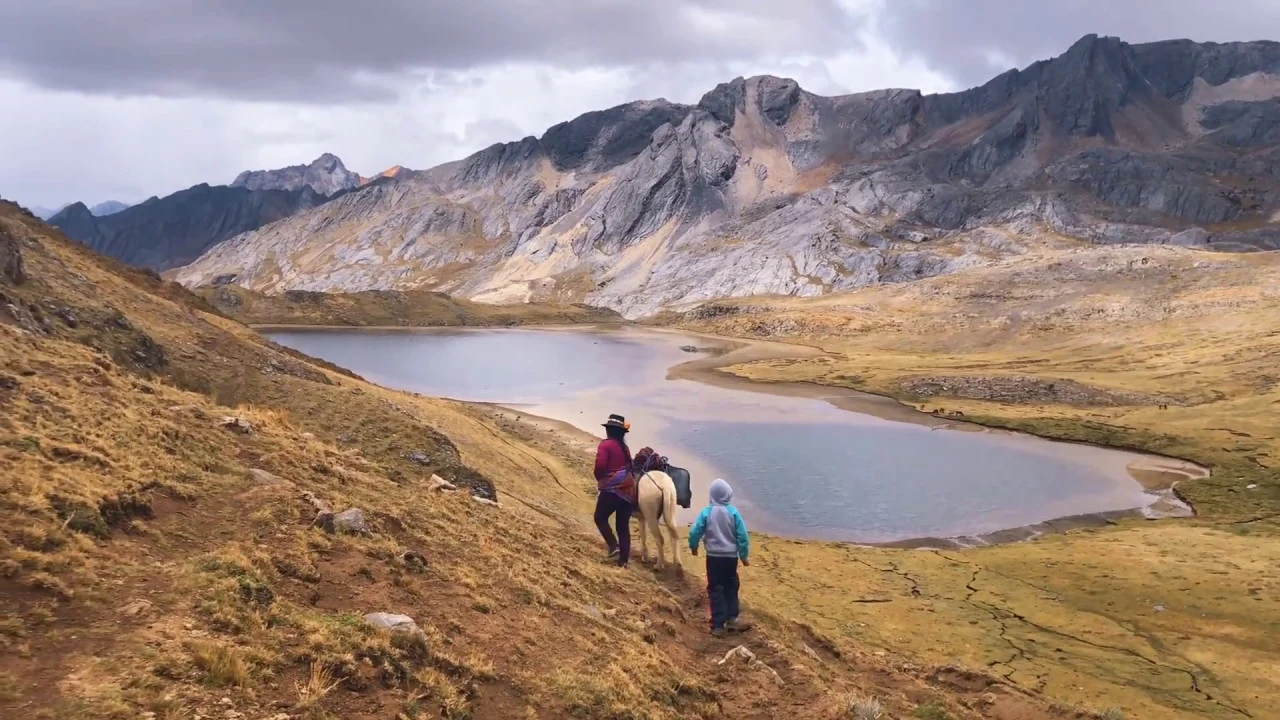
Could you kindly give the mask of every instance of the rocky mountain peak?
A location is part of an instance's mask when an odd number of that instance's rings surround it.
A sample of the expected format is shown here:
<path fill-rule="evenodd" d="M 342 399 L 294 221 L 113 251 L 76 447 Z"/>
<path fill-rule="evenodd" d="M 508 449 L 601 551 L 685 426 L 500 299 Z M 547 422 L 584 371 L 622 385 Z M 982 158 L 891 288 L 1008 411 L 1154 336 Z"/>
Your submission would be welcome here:
<path fill-rule="evenodd" d="M 196 285 L 230 272 L 255 289 L 357 290 L 423 286 L 492 301 L 571 297 L 618 308 L 631 316 L 712 297 L 773 293 L 805 295 L 940 274 L 1019 251 L 1020 238 L 1042 232 L 1097 242 L 1157 242 L 1241 250 L 1280 247 L 1280 177 L 1273 171 L 1280 141 L 1280 43 L 1199 44 L 1186 41 L 1132 45 L 1113 37 L 1087 35 L 1056 56 L 1000 75 L 973 89 L 935 96 L 898 88 L 829 97 L 808 92 L 792 79 L 770 76 L 740 77 L 715 86 L 692 107 L 661 100 L 633 102 L 579 116 L 549 128 L 542 136 L 501 143 L 401 182 L 376 184 L 219 246 L 178 275 Z M 318 245 L 328 249 L 320 257 L 303 251 Z"/>
<path fill-rule="evenodd" d="M 234 187 L 244 187 L 251 190 L 278 190 L 295 191 L 307 186 L 321 195 L 331 195 L 360 186 L 362 178 L 356 173 L 349 171 L 338 157 L 330 153 L 324 153 L 307 165 L 297 165 L 274 170 L 243 171 L 230 185 Z"/>
<path fill-rule="evenodd" d="M 572 120 L 560 123 L 548 129 L 538 141 L 542 150 L 559 170 L 601 171 L 626 163 L 638 155 L 647 147 L 655 130 L 665 124 L 679 125 L 690 111 L 690 107 L 659 99 L 627 103 L 604 110 L 585 113 Z"/>

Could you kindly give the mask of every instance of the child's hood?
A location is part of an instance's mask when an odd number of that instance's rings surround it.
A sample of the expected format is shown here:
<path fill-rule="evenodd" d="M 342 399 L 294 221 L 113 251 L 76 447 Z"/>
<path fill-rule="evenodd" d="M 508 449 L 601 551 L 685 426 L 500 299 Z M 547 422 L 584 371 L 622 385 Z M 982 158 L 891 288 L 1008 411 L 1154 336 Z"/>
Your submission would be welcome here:
<path fill-rule="evenodd" d="M 732 502 L 733 494 L 733 490 L 727 481 L 718 478 L 710 485 L 710 498 L 713 505 L 727 505 Z"/>

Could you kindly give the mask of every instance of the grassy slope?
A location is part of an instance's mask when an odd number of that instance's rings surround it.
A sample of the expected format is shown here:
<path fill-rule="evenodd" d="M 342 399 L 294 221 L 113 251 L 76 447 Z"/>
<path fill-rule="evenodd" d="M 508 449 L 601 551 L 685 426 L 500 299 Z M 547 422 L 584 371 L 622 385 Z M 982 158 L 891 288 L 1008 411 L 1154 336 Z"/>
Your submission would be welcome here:
<path fill-rule="evenodd" d="M 0 208 L 0 532 L 0 716 L 29 718 L 230 717 L 250 718 L 541 717 L 619 718 L 844 716 L 850 695 L 876 695 L 899 717 L 924 704 L 938 717 L 1066 718 L 1031 695 L 973 672 L 907 665 L 750 606 L 762 627 L 741 640 L 717 641 L 706 635 L 697 578 L 601 565 L 599 540 L 583 522 L 593 490 L 582 454 L 553 442 L 519 442 L 478 410 L 377 387 L 271 344 L 179 287 L 97 257 L 6 202 Z M 371 536 L 331 535 L 314 526 L 304 490 L 336 508 L 360 507 L 373 529 Z M 380 611 L 411 615 L 426 632 L 420 641 L 366 628 L 360 615 Z M 433 472 L 480 492 L 495 483 L 501 508 L 473 502 L 466 492 L 433 495 L 424 485 Z M 781 684 L 760 669 L 714 663 L 740 641 L 778 672 Z M 246 419 L 255 429 L 246 435 L 219 426 L 226 414 Z M 252 470 L 266 470 L 285 482 L 261 485 Z M 406 458 L 417 450 L 429 457 L 426 468 Z"/>
<path fill-rule="evenodd" d="M 925 410 L 1062 438 L 1147 449 L 1198 461 L 1213 468 L 1212 478 L 1178 486 L 1200 513 L 1194 520 L 1128 521 L 1112 527 L 1044 537 L 1034 542 L 957 552 L 867 550 L 780 541 L 767 542 L 764 602 L 773 609 L 807 615 L 822 629 L 844 639 L 910 653 L 927 662 L 955 661 L 991 667 L 1014 682 L 1072 702 L 1122 705 L 1135 717 L 1280 717 L 1280 355 L 1280 256 L 1206 254 L 1167 248 L 1139 247 L 1047 251 L 952 277 L 812 299 L 760 298 L 718 304 L 664 321 L 720 334 L 805 342 L 831 351 L 828 358 L 761 362 L 728 369 L 757 380 L 814 382 L 889 394 Z M 1123 390 L 1170 398 L 1169 406 L 1077 406 L 1033 388 L 1012 401 L 988 401 L 989 377 L 1067 379 L 1102 390 Z M 951 396 L 919 396 L 919 377 L 965 377 Z M 848 597 L 888 600 L 883 603 L 849 603 Z"/>
<path fill-rule="evenodd" d="M 211 287 L 205 286 L 194 291 L 223 314 L 249 324 L 265 325 L 372 326 L 376 327 L 475 326 L 599 323 L 620 322 L 622 318 L 611 310 L 584 305 L 560 304 L 541 304 L 508 306 L 485 304 L 428 291 L 372 291 L 342 294 L 299 292 L 288 292 L 278 295 L 266 295 L 236 286 Z"/>

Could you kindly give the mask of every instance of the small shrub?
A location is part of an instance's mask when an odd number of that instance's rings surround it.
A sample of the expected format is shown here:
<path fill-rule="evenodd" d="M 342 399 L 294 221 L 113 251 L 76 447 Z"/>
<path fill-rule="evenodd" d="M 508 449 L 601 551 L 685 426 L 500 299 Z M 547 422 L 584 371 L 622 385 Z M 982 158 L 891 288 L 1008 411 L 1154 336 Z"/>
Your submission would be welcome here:
<path fill-rule="evenodd" d="M 847 714 L 851 717 L 857 720 L 880 720 L 883 716 L 883 709 L 880 703 L 876 698 L 866 697 L 850 697 L 847 708 Z"/>
<path fill-rule="evenodd" d="M 937 702 L 931 702 L 917 707 L 914 713 L 914 717 L 920 720 L 952 720 L 952 716 L 947 711 L 943 705 Z"/>

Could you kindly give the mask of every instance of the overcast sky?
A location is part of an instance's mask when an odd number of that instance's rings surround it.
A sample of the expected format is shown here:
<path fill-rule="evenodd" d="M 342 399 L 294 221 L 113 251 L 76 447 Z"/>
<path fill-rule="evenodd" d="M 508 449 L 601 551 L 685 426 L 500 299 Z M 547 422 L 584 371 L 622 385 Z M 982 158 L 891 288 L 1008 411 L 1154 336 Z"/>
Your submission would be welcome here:
<path fill-rule="evenodd" d="M 0 195 L 31 205 L 57 206 L 73 200 L 135 202 L 202 182 L 229 183 L 239 171 L 305 163 L 325 151 L 336 153 L 354 171 L 370 174 L 396 164 L 423 169 L 495 143 L 520 138 L 581 113 L 644 97 L 693 103 L 716 83 L 741 75 L 772 74 L 796 78 L 808 90 L 829 94 L 889 87 L 916 87 L 932 93 L 969 87 L 1011 67 L 1058 54 L 1085 33 L 1117 35 L 1133 43 L 1186 36 L 1201 41 L 1280 39 L 1279 0 L 687 0 L 0 0 Z"/>

